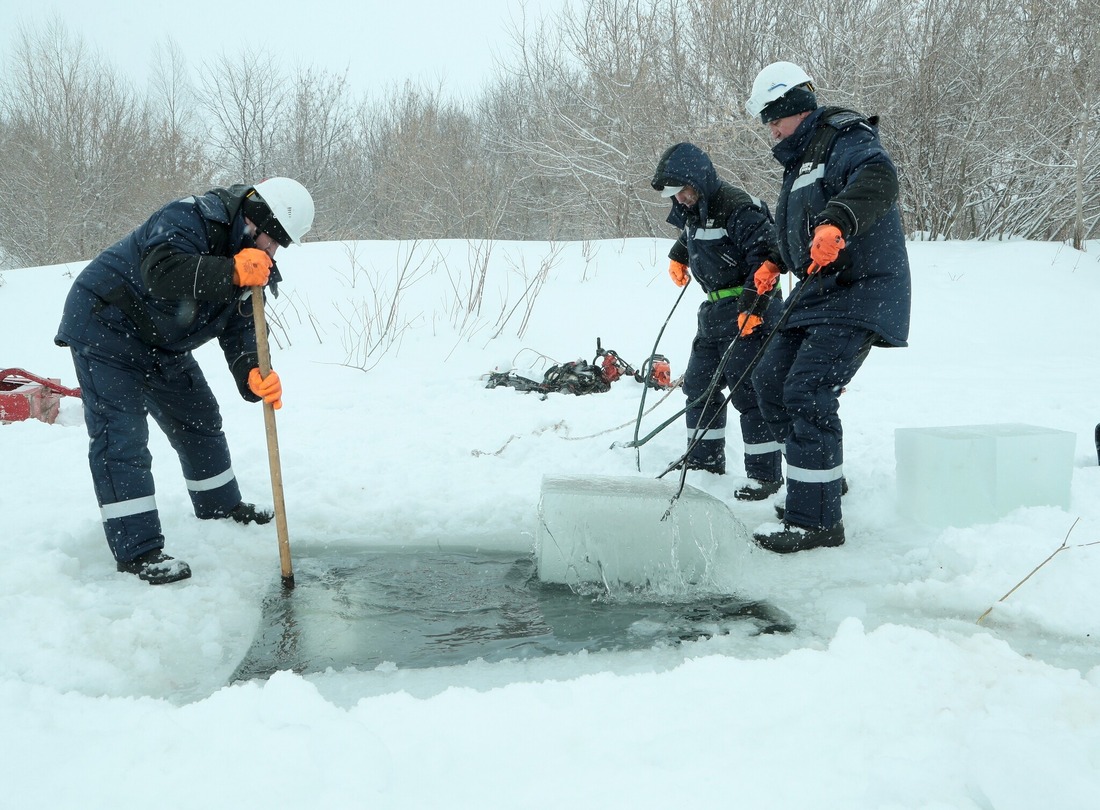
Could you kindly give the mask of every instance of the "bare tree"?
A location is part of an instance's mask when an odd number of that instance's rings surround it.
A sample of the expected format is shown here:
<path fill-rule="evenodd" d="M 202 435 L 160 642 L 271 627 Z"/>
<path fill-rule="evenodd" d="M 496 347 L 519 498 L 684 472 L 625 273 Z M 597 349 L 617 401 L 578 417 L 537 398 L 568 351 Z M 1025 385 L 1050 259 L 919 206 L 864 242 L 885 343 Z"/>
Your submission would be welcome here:
<path fill-rule="evenodd" d="M 919 237 L 1067 239 L 1080 248 L 1100 231 L 1100 5 L 1093 0 L 789 0 L 776 6 L 745 0 L 581 0 L 542 20 L 523 18 L 513 32 L 514 57 L 478 98 L 458 102 L 435 87 L 406 84 L 367 102 L 350 99 L 348 76 L 301 66 L 289 79 L 265 53 L 235 53 L 203 65 L 193 89 L 181 52 L 169 39 L 158 55 L 148 98 L 134 93 L 57 20 L 40 30 L 20 28 L 0 81 L 0 251 L 9 263 L 51 262 L 88 255 L 122 235 L 152 207 L 206 183 L 254 181 L 277 173 L 301 179 L 313 192 L 319 210 L 311 239 L 471 239 L 469 273 L 457 270 L 468 320 L 481 310 L 486 258 L 495 239 L 565 240 L 666 234 L 667 203 L 653 194 L 648 182 L 658 155 L 670 144 L 688 139 L 708 151 L 723 177 L 770 201 L 781 177 L 764 129 L 742 106 L 758 69 L 779 58 L 800 63 L 816 79 L 819 101 L 881 116 L 880 133 L 898 167 L 906 230 Z"/>
<path fill-rule="evenodd" d="M 526 178 L 553 192 L 545 199 L 531 201 L 538 209 L 550 209 L 557 219 L 570 223 L 570 231 L 581 239 L 626 233 L 647 220 L 641 194 L 649 192 L 647 183 L 656 156 L 661 151 L 673 109 L 661 81 L 663 59 L 670 48 L 662 10 L 666 8 L 665 0 L 593 0 L 579 12 L 566 7 L 557 20 L 554 35 L 548 38 L 546 24 L 529 38 L 521 31 L 519 46 L 524 67 L 523 88 L 533 114 L 527 127 L 501 134 L 504 147 L 525 157 Z M 542 238 L 557 236 L 553 230 Z"/>
<path fill-rule="evenodd" d="M 502 202 L 509 194 L 509 184 L 501 181 L 488 150 L 476 112 L 455 101 L 444 98 L 440 89 L 408 84 L 389 93 L 381 104 L 362 117 L 360 125 L 369 174 L 364 191 L 370 192 L 372 207 L 367 219 L 383 229 L 387 238 L 419 238 L 425 236 L 459 238 L 481 238 L 495 236 L 500 225 Z"/>
<path fill-rule="evenodd" d="M 300 68 L 291 81 L 291 99 L 279 121 L 280 136 L 270 169 L 275 173 L 295 177 L 309 189 L 319 204 L 317 224 L 308 237 L 312 239 L 329 239 L 352 235 L 346 230 L 339 229 L 337 218 L 328 215 L 344 187 L 341 175 L 347 170 L 354 168 L 355 158 L 349 159 L 348 146 L 353 134 L 356 119 L 354 107 L 349 103 L 347 74 L 335 75 L 311 68 Z M 341 196 L 339 203 L 346 215 L 362 215 L 366 208 L 361 192 Z"/>
<path fill-rule="evenodd" d="M 156 161 L 147 167 L 146 182 L 148 190 L 168 200 L 199 191 L 212 184 L 210 167 L 207 161 L 199 129 L 196 92 L 188 77 L 186 60 L 179 46 L 170 37 L 166 37 L 162 48 L 156 52 L 150 83 L 153 123 L 157 130 L 160 147 Z"/>
<path fill-rule="evenodd" d="M 237 52 L 234 59 L 224 54 L 210 64 L 209 70 L 201 75 L 198 93 L 199 103 L 210 119 L 207 142 L 216 164 L 224 170 L 226 180 L 233 182 L 257 181 L 273 173 L 286 131 L 281 119 L 288 104 L 286 81 L 271 57 L 258 51 Z"/>
<path fill-rule="evenodd" d="M 151 121 L 148 103 L 137 95 L 78 38 L 70 36 L 58 18 L 39 29 L 19 28 L 6 80 L 0 88 L 0 114 L 3 118 L 4 159 L 0 164 L 0 244 L 16 263 L 40 264 L 89 258 L 132 228 L 157 194 L 148 194 L 143 185 L 146 167 L 153 163 L 161 143 Z"/>
<path fill-rule="evenodd" d="M 1043 238 L 1068 238 L 1079 250 L 1100 228 L 1100 44 L 1100 10 L 1095 3 L 1078 0 L 1033 0 L 1021 9 L 1022 51 L 1026 54 L 1025 79 L 1027 101 L 1019 111 L 1023 121 L 1021 174 L 1033 180 L 1023 201 L 1005 211 L 1002 226 L 1010 232 Z"/>

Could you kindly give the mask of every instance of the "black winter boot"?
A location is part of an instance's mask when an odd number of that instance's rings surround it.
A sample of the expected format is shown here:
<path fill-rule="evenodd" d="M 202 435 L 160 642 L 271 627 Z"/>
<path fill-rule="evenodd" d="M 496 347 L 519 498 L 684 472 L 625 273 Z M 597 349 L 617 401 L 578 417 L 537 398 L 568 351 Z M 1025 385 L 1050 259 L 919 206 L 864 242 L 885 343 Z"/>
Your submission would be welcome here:
<path fill-rule="evenodd" d="M 778 553 L 790 553 L 822 547 L 836 547 L 842 545 L 845 541 L 843 523 L 839 522 L 833 527 L 827 529 L 803 527 L 784 521 L 782 529 L 767 533 L 754 533 L 753 539 L 761 548 Z"/>
<path fill-rule="evenodd" d="M 717 475 L 725 475 L 725 465 L 724 461 L 709 463 L 700 462 L 693 459 L 687 459 L 687 470 L 697 470 L 711 473 Z M 682 459 L 671 467 L 672 470 L 681 470 L 684 466 L 684 460 Z"/>
<path fill-rule="evenodd" d="M 258 508 L 253 504 L 242 501 L 229 512 L 227 516 L 237 522 L 243 524 L 255 523 L 261 525 L 269 523 L 274 518 L 274 512 L 267 510 Z"/>
<path fill-rule="evenodd" d="M 134 574 L 151 585 L 167 584 L 191 577 L 191 570 L 187 563 L 169 556 L 159 549 L 154 549 L 132 560 L 117 563 L 117 571 Z"/>
<path fill-rule="evenodd" d="M 765 500 L 778 492 L 785 482 L 781 479 L 778 481 L 765 481 L 757 479 L 750 479 L 751 482 L 735 491 L 734 496 L 736 499 L 746 501 L 758 501 Z"/>

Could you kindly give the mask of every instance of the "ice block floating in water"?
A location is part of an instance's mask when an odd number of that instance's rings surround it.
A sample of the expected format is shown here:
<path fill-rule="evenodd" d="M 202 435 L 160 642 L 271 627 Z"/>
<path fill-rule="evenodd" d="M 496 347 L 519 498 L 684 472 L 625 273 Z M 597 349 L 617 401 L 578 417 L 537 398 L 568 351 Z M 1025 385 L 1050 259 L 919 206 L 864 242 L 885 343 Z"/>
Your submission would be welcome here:
<path fill-rule="evenodd" d="M 687 484 L 666 519 L 662 520 L 678 488 L 678 482 L 645 478 L 586 476 L 545 476 L 542 482 L 536 537 L 537 570 L 540 581 L 566 584 L 597 583 L 612 589 L 619 585 L 638 587 L 706 584 L 719 544 L 749 545 L 748 532 L 723 501 Z"/>

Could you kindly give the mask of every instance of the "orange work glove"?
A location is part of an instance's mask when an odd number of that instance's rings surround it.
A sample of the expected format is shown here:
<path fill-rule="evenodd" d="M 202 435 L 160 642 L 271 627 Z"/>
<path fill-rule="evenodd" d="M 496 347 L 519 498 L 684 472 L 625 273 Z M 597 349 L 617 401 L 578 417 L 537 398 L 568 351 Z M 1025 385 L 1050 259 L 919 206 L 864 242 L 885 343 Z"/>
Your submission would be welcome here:
<path fill-rule="evenodd" d="M 769 260 L 765 260 L 755 272 L 753 278 L 754 283 L 757 293 L 762 295 L 771 291 L 774 287 L 781 272 L 780 268 L 773 262 Z"/>
<path fill-rule="evenodd" d="M 272 405 L 276 411 L 282 407 L 281 399 L 282 387 L 278 374 L 273 370 L 265 377 L 261 377 L 260 368 L 253 368 L 248 374 L 248 385 L 250 390 L 265 402 Z"/>
<path fill-rule="evenodd" d="M 687 285 L 691 279 L 688 266 L 681 262 L 674 260 L 670 260 L 669 271 L 670 276 L 675 284 L 679 287 L 683 287 Z"/>
<path fill-rule="evenodd" d="M 839 228 L 834 225 L 826 223 L 816 227 L 810 250 L 810 255 L 814 263 L 822 268 L 834 262 L 844 248 L 846 243 Z"/>
<path fill-rule="evenodd" d="M 258 248 L 244 248 L 235 254 L 233 258 L 234 263 L 233 282 L 236 286 L 243 287 L 262 286 L 267 283 L 273 263 L 269 255 Z"/>
<path fill-rule="evenodd" d="M 767 308 L 769 300 L 766 294 L 759 294 L 753 286 L 745 286 L 738 299 L 738 305 L 739 313 L 737 317 L 737 322 L 740 336 L 747 337 L 763 323 L 763 314 Z M 764 264 L 771 264 L 769 261 Z"/>
<path fill-rule="evenodd" d="M 747 312 L 743 312 L 738 314 L 737 322 L 741 336 L 748 336 L 764 322 L 761 316 L 752 314 Z"/>

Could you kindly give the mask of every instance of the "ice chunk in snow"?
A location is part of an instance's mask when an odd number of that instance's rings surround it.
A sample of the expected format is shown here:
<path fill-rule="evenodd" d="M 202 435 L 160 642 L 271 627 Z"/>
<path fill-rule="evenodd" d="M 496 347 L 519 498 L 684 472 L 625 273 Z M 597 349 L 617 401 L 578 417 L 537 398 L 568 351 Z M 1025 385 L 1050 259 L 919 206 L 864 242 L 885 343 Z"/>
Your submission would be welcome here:
<path fill-rule="evenodd" d="M 961 527 L 996 521 L 1017 508 L 1028 506 L 1055 506 L 1068 509 L 1076 438 L 1075 433 L 1023 424 L 992 424 L 984 425 L 895 429 L 895 451 L 899 512 L 913 520 L 938 528 L 950 526 Z"/>
<path fill-rule="evenodd" d="M 635 586 L 657 585 L 706 584 L 719 544 L 749 547 L 748 531 L 722 501 L 688 484 L 673 504 L 678 482 L 644 478 L 585 476 L 545 476 L 542 482 L 536 538 L 537 573 L 541 581 L 566 584 L 599 583 L 611 589 L 620 584 Z M 671 512 L 663 519 L 671 504 Z"/>

